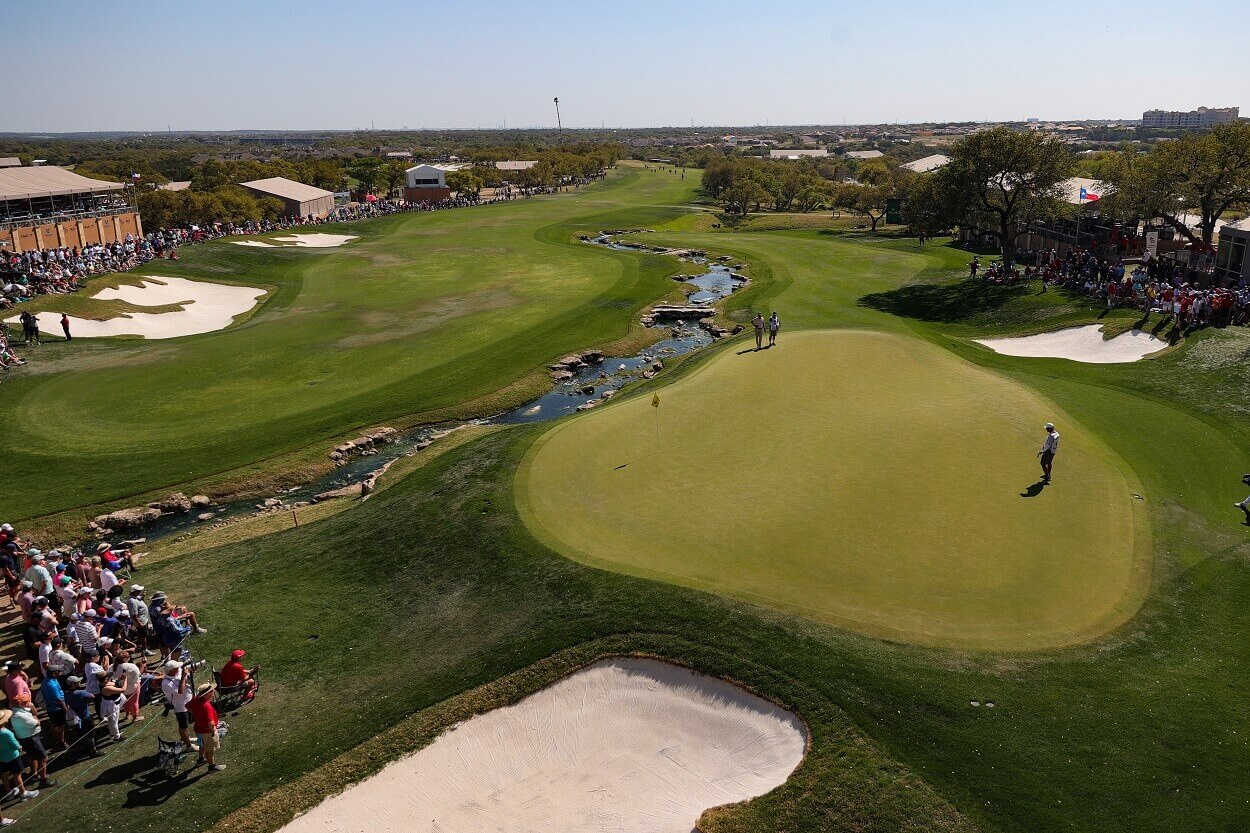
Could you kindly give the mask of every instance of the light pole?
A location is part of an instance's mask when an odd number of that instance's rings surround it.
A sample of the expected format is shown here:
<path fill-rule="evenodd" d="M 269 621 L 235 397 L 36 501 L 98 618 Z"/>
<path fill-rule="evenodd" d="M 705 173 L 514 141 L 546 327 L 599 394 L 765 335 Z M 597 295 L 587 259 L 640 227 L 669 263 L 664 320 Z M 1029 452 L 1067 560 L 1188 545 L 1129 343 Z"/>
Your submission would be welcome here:
<path fill-rule="evenodd" d="M 562 126 L 559 109 L 559 101 L 558 97 L 554 97 L 554 101 L 557 117 L 557 124 L 558 130 L 562 130 Z"/>

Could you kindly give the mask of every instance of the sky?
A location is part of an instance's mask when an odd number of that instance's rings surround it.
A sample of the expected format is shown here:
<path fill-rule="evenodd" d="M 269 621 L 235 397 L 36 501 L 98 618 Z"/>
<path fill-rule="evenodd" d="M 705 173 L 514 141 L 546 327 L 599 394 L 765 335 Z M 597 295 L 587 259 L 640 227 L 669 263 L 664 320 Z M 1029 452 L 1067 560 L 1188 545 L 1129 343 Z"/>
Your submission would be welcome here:
<path fill-rule="evenodd" d="M 564 127 L 829 124 L 1139 117 L 1144 109 L 1242 106 L 1247 73 L 1245 0 L 1191 0 L 1187 3 L 1108 0 L 943 0 L 835 0 L 630 2 L 489 2 L 221 0 L 206 3 L 61 0 L 52 7 L 29 0 L 10 0 L 4 13 L 5 49 L 0 52 L 0 77 L 7 78 L 0 132 L 144 131 L 165 130 L 554 127 L 557 95 Z"/>

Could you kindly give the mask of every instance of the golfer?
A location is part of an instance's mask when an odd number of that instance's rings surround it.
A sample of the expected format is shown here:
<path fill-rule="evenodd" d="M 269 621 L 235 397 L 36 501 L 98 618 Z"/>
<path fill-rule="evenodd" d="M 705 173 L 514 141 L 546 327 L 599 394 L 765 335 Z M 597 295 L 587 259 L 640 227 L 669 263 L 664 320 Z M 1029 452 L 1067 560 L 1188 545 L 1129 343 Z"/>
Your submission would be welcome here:
<path fill-rule="evenodd" d="M 755 331 L 756 345 L 756 351 L 762 349 L 765 324 L 765 320 L 760 312 L 751 321 Z"/>
<path fill-rule="evenodd" d="M 780 321 L 777 313 L 773 311 L 768 321 L 768 331 L 769 337 L 768 342 L 769 348 L 775 345 L 778 332 L 780 328 Z"/>
<path fill-rule="evenodd" d="M 63 330 L 66 342 L 72 341 L 72 337 L 70 329 L 70 320 L 67 314 L 63 313 L 60 320 L 60 323 Z"/>
<path fill-rule="evenodd" d="M 1246 524 L 1250 526 L 1250 497 L 1245 498 L 1247 499 L 1233 505 L 1237 508 L 1241 509 L 1246 516 Z M 1243 475 L 1242 482 L 1246 485 L 1250 485 L 1250 473 Z"/>
<path fill-rule="evenodd" d="M 1059 435 L 1052 423 L 1048 423 L 1044 426 L 1047 436 L 1042 448 L 1038 453 L 1043 473 L 1043 481 L 1047 483 L 1051 482 L 1051 476 L 1053 461 L 1059 447 Z"/>

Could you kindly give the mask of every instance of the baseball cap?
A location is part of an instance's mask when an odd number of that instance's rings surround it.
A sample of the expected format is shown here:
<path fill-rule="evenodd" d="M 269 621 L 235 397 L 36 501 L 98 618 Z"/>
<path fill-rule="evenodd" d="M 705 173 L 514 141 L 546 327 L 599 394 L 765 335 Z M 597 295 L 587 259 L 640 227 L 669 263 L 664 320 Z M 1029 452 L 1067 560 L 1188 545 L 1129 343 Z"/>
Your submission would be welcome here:
<path fill-rule="evenodd" d="M 231 654 L 231 659 L 239 659 L 245 656 L 246 652 L 241 649 L 235 649 Z"/>
<path fill-rule="evenodd" d="M 1049 422 L 1045 424 L 1044 428 L 1047 430 L 1053 430 L 1055 426 L 1054 425 L 1054 424 Z"/>

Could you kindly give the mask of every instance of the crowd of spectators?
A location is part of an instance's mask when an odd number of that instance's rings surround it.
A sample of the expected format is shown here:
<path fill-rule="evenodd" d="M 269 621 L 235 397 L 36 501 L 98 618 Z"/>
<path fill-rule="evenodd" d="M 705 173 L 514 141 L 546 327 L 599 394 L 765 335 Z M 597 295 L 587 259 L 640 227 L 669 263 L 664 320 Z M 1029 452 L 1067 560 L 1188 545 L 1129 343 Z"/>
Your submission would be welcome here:
<path fill-rule="evenodd" d="M 145 720 L 144 705 L 164 704 L 173 712 L 185 749 L 200 753 L 195 766 L 206 765 L 211 773 L 225 768 L 216 759 L 222 727 L 214 704 L 218 687 L 211 682 L 195 683 L 194 672 L 202 663 L 191 662 L 187 642 L 193 635 L 206 633 L 195 613 L 160 590 L 151 594 L 132 578 L 139 568 L 139 555 L 101 542 L 92 555 L 69 549 L 44 552 L 24 541 L 9 523 L 0 525 L 0 575 L 21 629 L 22 655 L 3 664 L 6 708 L 0 710 L 0 773 L 5 789 L 0 804 L 36 799 L 41 789 L 57 785 L 49 776 L 49 759 L 59 769 L 78 760 L 106 755 L 108 746 L 125 741 L 127 730 Z M 256 686 L 240 662 L 245 653 L 236 650 L 220 673 L 221 686 L 244 687 L 249 700 Z M 13 823 L 0 815 L 0 826 Z"/>
<path fill-rule="evenodd" d="M 1172 317 L 1181 331 L 1206 326 L 1250 325 L 1250 288 L 1244 279 L 1234 287 L 1200 286 L 1189 282 L 1183 265 L 1170 259 L 1148 256 L 1130 269 L 1121 259 L 1104 257 L 1086 249 L 1076 248 L 1063 255 L 1054 250 L 1026 250 L 1017 254 L 1016 261 L 1010 266 L 1002 262 L 991 264 L 983 273 L 984 279 L 998 285 L 1040 279 L 1045 287 L 1057 287 L 1096 298 L 1109 308 L 1127 307 L 1141 310 L 1147 316 L 1155 312 Z M 975 278 L 981 266 L 975 258 L 970 268 L 970 275 Z"/>

